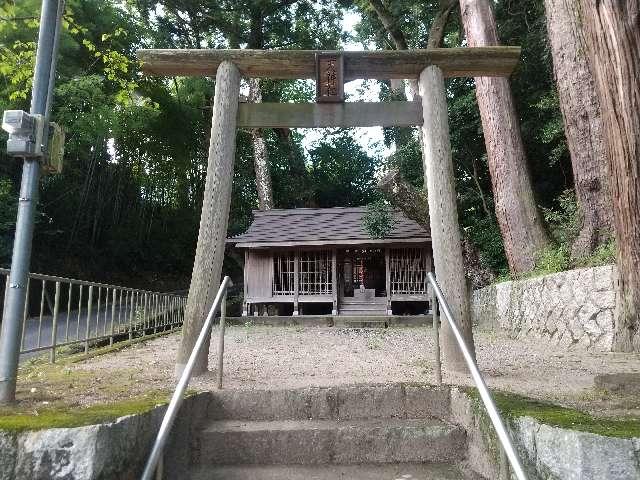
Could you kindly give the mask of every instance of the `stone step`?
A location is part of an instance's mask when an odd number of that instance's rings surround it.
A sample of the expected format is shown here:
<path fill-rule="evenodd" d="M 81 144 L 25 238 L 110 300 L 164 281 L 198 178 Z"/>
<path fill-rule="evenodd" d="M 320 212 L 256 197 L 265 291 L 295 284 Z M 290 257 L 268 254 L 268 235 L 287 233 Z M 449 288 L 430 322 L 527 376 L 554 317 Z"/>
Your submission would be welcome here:
<path fill-rule="evenodd" d="M 396 384 L 372 384 L 323 387 L 309 387 L 281 390 L 230 390 L 214 391 L 207 412 L 207 417 L 211 420 L 340 420 L 346 420 L 372 418 L 431 418 L 448 419 L 450 410 L 450 391 L 448 387 L 438 387 L 415 383 L 400 383 Z"/>
<path fill-rule="evenodd" d="M 379 310 L 381 311 L 373 310 L 348 310 L 340 309 L 338 314 L 342 316 L 361 317 L 386 317 L 387 315 L 386 310 Z"/>
<path fill-rule="evenodd" d="M 382 305 L 340 305 L 338 308 L 341 313 L 351 312 L 355 311 L 364 312 L 382 312 L 386 315 L 386 306 Z"/>
<path fill-rule="evenodd" d="M 344 297 L 338 301 L 340 305 L 386 305 L 387 301 L 386 297 L 376 297 L 369 299 L 362 299 L 358 298 L 356 299 L 348 297 Z"/>
<path fill-rule="evenodd" d="M 349 309 L 376 310 L 384 310 L 387 306 L 386 302 L 384 303 L 367 303 L 363 302 L 361 303 L 339 303 L 338 306 L 343 309 Z"/>
<path fill-rule="evenodd" d="M 389 325 L 387 318 L 381 316 L 372 315 L 368 316 L 359 316 L 337 317 L 334 322 L 334 327 L 349 328 L 387 328 Z"/>
<path fill-rule="evenodd" d="M 209 466 L 195 468 L 191 473 L 190 480 L 463 480 L 467 479 L 457 467 L 447 464 L 420 464 L 400 463 L 402 464 L 326 465 L 311 466 L 293 465 L 251 465 L 229 466 Z"/>
<path fill-rule="evenodd" d="M 212 422 L 200 432 L 199 450 L 194 453 L 193 463 L 198 465 L 209 464 L 227 465 L 248 464 L 294 464 L 309 465 L 420 462 L 432 462 L 449 463 L 462 460 L 466 445 L 466 435 L 463 429 L 435 419 L 388 419 L 347 420 L 302 420 L 248 421 L 228 420 Z"/>

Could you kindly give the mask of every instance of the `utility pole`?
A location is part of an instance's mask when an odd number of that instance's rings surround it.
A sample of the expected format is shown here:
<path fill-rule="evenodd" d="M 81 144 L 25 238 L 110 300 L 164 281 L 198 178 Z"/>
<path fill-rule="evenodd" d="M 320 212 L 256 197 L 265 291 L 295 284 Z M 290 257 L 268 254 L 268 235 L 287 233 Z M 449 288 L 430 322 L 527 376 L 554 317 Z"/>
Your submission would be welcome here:
<path fill-rule="evenodd" d="M 21 184 L 10 275 L 0 338 L 0 405 L 15 402 L 15 395 L 26 287 L 30 264 L 35 213 L 38 196 L 40 172 L 40 156 L 24 156 L 23 172 Z M 41 145 L 36 145 L 36 151 L 46 150 L 48 134 L 48 126 L 55 75 L 56 54 L 61 26 L 61 19 L 64 8 L 64 0 L 43 0 L 40 21 L 38 43 L 33 81 L 30 115 L 40 115 L 44 124 Z"/>

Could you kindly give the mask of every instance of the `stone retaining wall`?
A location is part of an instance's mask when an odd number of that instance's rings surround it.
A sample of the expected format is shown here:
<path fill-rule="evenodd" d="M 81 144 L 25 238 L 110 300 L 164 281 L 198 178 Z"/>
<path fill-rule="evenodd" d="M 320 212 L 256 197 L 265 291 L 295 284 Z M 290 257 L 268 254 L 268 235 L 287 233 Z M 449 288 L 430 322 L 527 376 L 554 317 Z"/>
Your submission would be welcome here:
<path fill-rule="evenodd" d="M 572 270 L 525 280 L 498 283 L 473 292 L 473 302 L 472 313 L 474 324 L 483 329 L 503 329 L 513 333 L 517 337 L 533 336 L 552 339 L 555 343 L 565 345 L 576 345 L 600 351 L 611 351 L 614 320 L 616 271 L 613 265 L 598 267 Z"/>
<path fill-rule="evenodd" d="M 167 406 L 159 406 L 146 413 L 125 416 L 108 423 L 72 428 L 55 428 L 36 431 L 14 432 L 0 431 L 0 480 L 139 480 Z M 210 394 L 203 393 L 185 399 L 165 450 L 165 478 L 180 478 L 190 464 L 192 432 L 200 428 L 211 398 Z"/>
<path fill-rule="evenodd" d="M 624 438 L 608 437 L 592 433 L 573 430 L 546 425 L 531 417 L 524 416 L 504 419 L 529 480 L 634 480 L 640 478 L 640 438 Z M 461 390 L 453 388 L 451 392 L 451 421 L 465 428 L 467 433 L 468 447 L 466 467 L 488 479 L 503 479 L 508 468 L 506 457 L 500 454 L 500 448 L 497 436 L 484 407 L 480 403 Z M 510 478 L 516 480 L 512 472 Z"/>

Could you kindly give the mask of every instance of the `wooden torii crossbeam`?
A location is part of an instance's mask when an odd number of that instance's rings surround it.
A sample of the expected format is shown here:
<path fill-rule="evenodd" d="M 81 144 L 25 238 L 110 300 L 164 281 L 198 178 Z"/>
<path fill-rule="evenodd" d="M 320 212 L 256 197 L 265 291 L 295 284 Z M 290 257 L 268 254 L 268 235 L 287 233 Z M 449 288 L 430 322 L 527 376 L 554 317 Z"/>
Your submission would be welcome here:
<path fill-rule="evenodd" d="M 139 50 L 137 54 L 144 72 L 153 75 L 206 76 L 214 76 L 220 62 L 231 61 L 245 77 L 254 78 L 292 79 L 315 78 L 315 55 L 319 53 L 326 54 L 339 54 L 344 57 L 345 81 L 360 79 L 416 79 L 426 66 L 437 65 L 446 77 L 507 76 L 512 73 L 519 60 L 521 47 L 501 46 L 498 47 L 444 48 L 408 50 L 340 51 L 284 50 L 162 49 Z"/>
<path fill-rule="evenodd" d="M 446 77 L 493 76 L 509 76 L 517 64 L 521 47 L 477 47 L 473 48 L 443 48 L 420 50 L 392 51 L 326 51 L 304 50 L 232 50 L 210 49 L 195 50 L 185 49 L 139 50 L 137 54 L 144 72 L 154 75 L 215 76 L 218 67 L 224 61 L 231 61 L 245 77 L 285 79 L 299 79 L 314 78 L 316 74 L 316 54 L 340 55 L 344 58 L 345 81 L 357 79 L 416 79 L 427 66 L 437 66 Z M 238 111 L 236 126 L 246 128 L 309 128 L 322 127 L 419 126 L 423 124 L 422 105 L 418 102 L 353 102 L 328 104 L 312 103 L 293 104 L 265 103 L 254 104 L 240 103 Z"/>
<path fill-rule="evenodd" d="M 453 315 L 465 337 L 471 338 L 470 306 L 466 283 L 457 210 L 454 172 L 449 134 L 445 77 L 509 76 L 517 65 L 520 47 L 476 47 L 462 48 L 392 51 L 279 51 L 206 49 L 186 50 L 138 50 L 144 72 L 154 75 L 216 76 L 208 165 L 199 234 L 181 344 L 175 371 L 180 373 L 187 361 L 218 287 L 222 271 L 234 168 L 236 130 L 239 125 L 255 128 L 265 127 L 400 126 L 421 125 L 424 172 L 428 198 L 434 263 L 437 277 Z M 340 77 L 338 88 L 353 79 L 404 79 L 417 80 L 420 96 L 415 102 L 350 103 L 339 101 L 334 103 L 276 104 L 239 104 L 241 76 L 258 78 L 295 79 L 315 78 L 324 89 L 328 84 L 335 93 L 334 77 Z M 443 327 L 443 340 L 447 361 L 459 366 L 464 362 L 446 322 Z M 317 58 L 333 56 L 332 65 L 340 65 L 339 69 L 322 71 Z M 194 374 L 203 373 L 207 369 L 206 351 L 195 366 Z"/>

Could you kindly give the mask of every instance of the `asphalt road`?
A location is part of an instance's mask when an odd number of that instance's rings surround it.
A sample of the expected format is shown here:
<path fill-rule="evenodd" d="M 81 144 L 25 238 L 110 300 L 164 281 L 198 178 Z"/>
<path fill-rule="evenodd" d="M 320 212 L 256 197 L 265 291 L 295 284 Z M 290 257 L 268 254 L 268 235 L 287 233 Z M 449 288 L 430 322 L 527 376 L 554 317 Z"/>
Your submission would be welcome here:
<path fill-rule="evenodd" d="M 111 305 L 106 308 L 101 308 L 100 310 L 92 309 L 87 336 L 87 314 L 86 310 L 81 311 L 79 316 L 77 310 L 72 310 L 67 319 L 67 312 L 59 312 L 57 322 L 56 345 L 63 343 L 111 334 Z M 39 316 L 28 318 L 25 323 L 24 338 L 21 351 L 33 349 L 39 347 L 47 347 L 53 345 L 53 315 L 46 315 L 40 320 Z M 118 333 L 118 320 L 119 314 L 121 323 L 120 332 L 128 325 L 128 316 L 124 306 L 120 307 L 116 306 L 114 321 L 114 330 Z M 23 360 L 50 350 L 42 351 L 30 352 L 21 354 L 21 360 Z"/>

